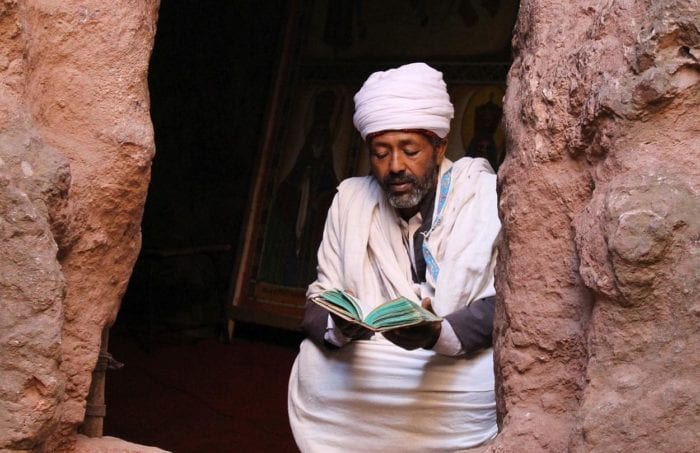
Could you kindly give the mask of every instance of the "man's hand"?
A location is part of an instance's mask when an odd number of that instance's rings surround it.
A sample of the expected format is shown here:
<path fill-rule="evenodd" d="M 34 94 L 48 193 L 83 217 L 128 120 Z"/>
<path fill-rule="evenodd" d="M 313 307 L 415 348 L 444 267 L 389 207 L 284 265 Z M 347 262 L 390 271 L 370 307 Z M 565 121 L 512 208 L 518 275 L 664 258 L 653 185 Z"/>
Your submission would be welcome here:
<path fill-rule="evenodd" d="M 340 317 L 333 313 L 330 313 L 336 328 L 345 336 L 352 340 L 365 339 L 369 338 L 373 332 L 363 326 L 344 319 Z"/>
<path fill-rule="evenodd" d="M 383 336 L 398 346 L 408 350 L 413 350 L 419 348 L 429 349 L 433 347 L 439 338 L 441 332 L 442 322 L 436 322 L 424 323 L 413 326 L 394 329 L 383 332 Z M 421 305 L 432 312 L 431 302 L 429 298 L 424 298 Z"/>
<path fill-rule="evenodd" d="M 330 313 L 332 319 L 336 328 L 346 337 L 352 340 L 367 339 L 373 335 L 372 331 L 356 323 L 347 320 L 333 313 Z M 347 289 L 344 291 L 354 297 L 355 297 L 354 293 L 351 290 Z"/>

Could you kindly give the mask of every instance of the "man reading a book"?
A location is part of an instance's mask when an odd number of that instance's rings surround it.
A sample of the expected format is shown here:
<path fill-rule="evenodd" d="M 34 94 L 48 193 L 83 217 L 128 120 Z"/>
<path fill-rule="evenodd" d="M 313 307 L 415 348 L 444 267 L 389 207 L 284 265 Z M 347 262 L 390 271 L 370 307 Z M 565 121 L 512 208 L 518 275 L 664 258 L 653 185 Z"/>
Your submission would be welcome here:
<path fill-rule="evenodd" d="M 452 162 L 444 156 L 453 110 L 441 73 L 420 62 L 372 74 L 355 97 L 354 123 L 369 147 L 372 176 L 347 179 L 340 184 L 328 214 L 318 256 L 318 278 L 309 286 L 303 326 L 307 334 L 291 373 L 289 385 L 289 419 L 297 443 L 302 452 L 393 451 L 456 451 L 483 444 L 497 434 L 491 341 L 494 304 L 494 272 L 500 224 L 497 213 L 496 178 L 486 159 L 463 158 Z M 366 314 L 385 302 L 402 296 L 432 310 L 439 319 L 377 332 L 330 312 L 313 301 L 331 290 L 345 290 Z"/>

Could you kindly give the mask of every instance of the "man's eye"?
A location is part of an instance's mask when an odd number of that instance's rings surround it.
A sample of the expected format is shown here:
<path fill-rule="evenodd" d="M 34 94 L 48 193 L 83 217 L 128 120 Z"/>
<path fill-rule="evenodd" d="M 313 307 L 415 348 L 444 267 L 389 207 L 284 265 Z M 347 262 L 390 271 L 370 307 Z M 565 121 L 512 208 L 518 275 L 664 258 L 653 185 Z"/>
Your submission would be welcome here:
<path fill-rule="evenodd" d="M 382 159 L 389 155 L 385 152 L 373 152 L 373 157 L 377 159 Z"/>
<path fill-rule="evenodd" d="M 413 156 L 417 155 L 420 151 L 421 150 L 411 149 L 404 149 L 404 153 L 408 156 Z"/>

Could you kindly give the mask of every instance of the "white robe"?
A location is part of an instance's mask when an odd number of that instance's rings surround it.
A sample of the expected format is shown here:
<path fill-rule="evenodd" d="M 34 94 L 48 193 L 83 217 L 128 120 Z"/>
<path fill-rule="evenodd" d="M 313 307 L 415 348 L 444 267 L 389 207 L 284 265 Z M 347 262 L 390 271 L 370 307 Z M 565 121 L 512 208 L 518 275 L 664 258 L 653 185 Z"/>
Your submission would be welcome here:
<path fill-rule="evenodd" d="M 495 436 L 496 429 L 492 348 L 471 357 L 446 357 L 427 350 L 405 351 L 377 334 L 369 340 L 352 342 L 336 351 L 323 350 L 308 340 L 303 342 L 290 376 L 288 398 L 290 423 L 298 446 L 304 452 L 327 452 L 456 451 L 478 445 Z M 385 301 L 402 295 L 417 301 L 430 296 L 436 314 L 444 316 L 478 299 L 495 294 L 493 283 L 497 239 L 500 232 L 494 174 L 484 159 L 463 158 L 454 163 L 446 159 L 441 166 L 432 228 L 426 237 L 424 251 L 427 267 L 425 284 L 417 285 L 412 282 L 410 260 L 403 241 L 396 211 L 390 206 L 378 183 L 371 177 L 352 178 L 342 182 L 330 210 L 318 256 L 318 278 L 308 289 L 307 298 L 331 288 L 351 290 L 361 302 L 365 313 Z"/>

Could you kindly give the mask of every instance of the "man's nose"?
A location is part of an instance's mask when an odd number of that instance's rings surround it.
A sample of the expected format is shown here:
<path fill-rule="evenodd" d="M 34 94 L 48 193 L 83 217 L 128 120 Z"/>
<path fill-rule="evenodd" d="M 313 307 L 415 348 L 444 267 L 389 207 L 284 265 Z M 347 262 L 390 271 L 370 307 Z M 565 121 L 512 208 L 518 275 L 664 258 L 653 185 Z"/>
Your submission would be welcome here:
<path fill-rule="evenodd" d="M 397 152 L 391 153 L 391 157 L 389 169 L 390 172 L 395 174 L 397 173 L 401 173 L 405 171 L 405 163 L 401 156 L 401 153 Z"/>

